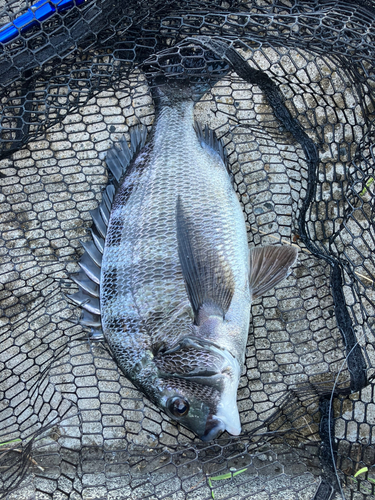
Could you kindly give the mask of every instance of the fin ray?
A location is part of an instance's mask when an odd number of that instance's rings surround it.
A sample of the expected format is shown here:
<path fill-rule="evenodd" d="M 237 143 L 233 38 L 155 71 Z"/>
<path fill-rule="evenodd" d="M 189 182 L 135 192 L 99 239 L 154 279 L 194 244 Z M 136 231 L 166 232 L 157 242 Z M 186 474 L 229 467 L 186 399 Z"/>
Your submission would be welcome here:
<path fill-rule="evenodd" d="M 298 253 L 297 249 L 292 246 L 272 246 L 258 247 L 250 249 L 250 280 L 249 278 L 251 294 L 255 298 L 261 296 L 272 288 L 290 274 L 290 267 L 296 262 Z"/>
<path fill-rule="evenodd" d="M 233 175 L 229 167 L 228 155 L 222 140 L 217 138 L 216 133 L 211 129 L 207 125 L 203 128 L 199 121 L 194 121 L 194 129 L 202 147 L 206 146 L 212 150 L 212 152 L 216 152 L 221 158 L 224 164 L 231 181 L 233 186 Z"/>
<path fill-rule="evenodd" d="M 101 328 L 101 323 L 100 316 L 92 314 L 92 313 L 86 310 L 83 310 L 82 313 L 81 317 L 79 321 L 81 325 L 98 329 Z"/>
<path fill-rule="evenodd" d="M 100 214 L 105 225 L 108 226 L 110 214 L 110 210 L 107 207 L 103 198 L 102 201 L 99 205 L 99 208 Z"/>
<path fill-rule="evenodd" d="M 99 205 L 95 210 L 91 210 L 90 213 L 96 228 L 99 234 L 105 239 L 107 228 L 107 227 L 102 218 L 100 212 Z"/>
<path fill-rule="evenodd" d="M 89 278 L 97 284 L 100 285 L 100 269 L 93 261 L 85 251 L 78 264 Z"/>
<path fill-rule="evenodd" d="M 227 153 L 225 149 L 224 145 L 221 139 L 218 139 L 214 131 L 207 126 L 207 125 L 203 128 L 199 121 L 194 121 L 194 129 L 200 142 L 205 144 L 211 148 L 211 149 L 219 154 L 223 161 L 225 165 L 227 165 L 228 159 Z"/>
<path fill-rule="evenodd" d="M 102 255 L 98 250 L 95 245 L 92 241 L 88 242 L 84 242 L 80 241 L 81 244 L 95 264 L 99 267 L 101 267 L 102 259 Z"/>
<path fill-rule="evenodd" d="M 115 187 L 111 184 L 109 184 L 106 189 L 106 193 L 110 202 L 108 207 L 110 210 L 114 199 L 115 191 Z"/>
<path fill-rule="evenodd" d="M 107 188 L 103 191 L 102 200 L 104 202 L 105 206 L 109 213 L 110 213 L 113 199 L 110 198 L 108 190 L 109 186 L 107 186 Z"/>
<path fill-rule="evenodd" d="M 86 273 L 82 272 L 79 273 L 75 275 L 70 276 L 73 281 L 81 288 L 87 293 L 93 296 L 94 297 L 99 297 L 100 293 L 99 290 L 99 286 L 89 278 L 87 277 Z"/>
<path fill-rule="evenodd" d="M 98 250 L 102 255 L 104 251 L 104 246 L 105 242 L 103 238 L 92 228 L 90 228 L 90 231 L 95 245 Z"/>
<path fill-rule="evenodd" d="M 100 316 L 100 305 L 99 298 L 95 298 L 86 293 L 82 288 L 76 293 L 71 295 L 67 295 L 68 298 L 77 305 L 86 310 L 92 314 Z"/>
<path fill-rule="evenodd" d="M 209 246 L 208 242 L 205 242 L 192 223 L 185 215 L 182 206 L 180 197 L 178 197 L 176 219 L 177 217 L 177 230 L 178 252 L 181 266 L 190 302 L 193 308 L 196 324 L 199 324 L 199 311 L 204 304 L 213 307 L 216 312 L 224 317 L 230 305 L 234 291 L 234 285 L 233 276 L 228 263 L 224 262 L 213 248 Z"/>

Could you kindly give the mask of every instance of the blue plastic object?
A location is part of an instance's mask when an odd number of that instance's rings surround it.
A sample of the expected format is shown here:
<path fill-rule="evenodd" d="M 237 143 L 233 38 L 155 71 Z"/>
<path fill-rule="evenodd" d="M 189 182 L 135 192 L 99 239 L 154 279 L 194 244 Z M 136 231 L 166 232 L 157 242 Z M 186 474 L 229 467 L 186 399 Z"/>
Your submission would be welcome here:
<path fill-rule="evenodd" d="M 0 28 L 0 43 L 6 43 L 17 37 L 19 33 L 23 33 L 29 30 L 34 26 L 38 25 L 42 21 L 52 16 L 55 12 L 59 13 L 81 4 L 85 2 L 85 0 L 62 0 L 54 2 L 50 0 L 40 0 L 33 5 L 23 14 L 22 14 L 11 22 Z"/>

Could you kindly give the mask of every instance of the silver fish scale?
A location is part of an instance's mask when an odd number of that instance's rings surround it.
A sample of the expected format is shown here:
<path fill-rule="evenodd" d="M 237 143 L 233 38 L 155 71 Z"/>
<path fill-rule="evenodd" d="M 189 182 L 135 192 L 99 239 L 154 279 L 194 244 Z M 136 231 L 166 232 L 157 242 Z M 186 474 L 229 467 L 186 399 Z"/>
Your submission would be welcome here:
<path fill-rule="evenodd" d="M 155 362 L 158 368 L 167 373 L 171 373 L 186 374 L 191 372 L 196 369 L 201 369 L 203 365 L 210 369 L 216 366 L 220 367 L 222 360 L 220 356 L 209 351 L 205 352 L 202 348 L 199 352 L 199 358 L 197 355 L 198 353 L 196 348 L 192 348 L 186 347 L 187 348 L 182 348 L 177 351 L 170 354 L 161 353 L 155 357 Z"/>
<path fill-rule="evenodd" d="M 200 236 L 208 247 L 214 248 L 220 260 L 229 264 L 235 283 L 235 292 L 226 318 L 238 323 L 231 336 L 226 332 L 214 340 L 242 361 L 247 336 L 249 317 L 243 315 L 243 307 L 249 308 L 248 275 L 248 248 L 244 217 L 223 162 L 218 153 L 201 144 L 193 127 L 193 102 L 181 102 L 180 106 L 164 107 L 158 118 L 150 146 L 140 154 L 115 199 L 108 227 L 102 266 L 101 293 L 102 322 L 104 335 L 126 374 L 142 356 L 145 348 L 154 352 L 160 345 L 169 348 L 191 333 L 193 313 L 187 294 L 178 255 L 176 231 L 176 204 L 179 195 L 185 213 L 194 223 Z M 135 358 L 127 354 L 130 347 L 139 353 Z"/>
<path fill-rule="evenodd" d="M 169 379 L 164 379 L 167 387 L 169 386 L 172 391 L 177 387 L 184 392 L 188 399 L 194 397 L 209 402 L 213 405 L 218 403 L 220 399 L 220 393 L 214 388 L 206 385 L 194 383 L 194 382 L 185 380 L 181 378 L 177 380 L 173 378 Z"/>

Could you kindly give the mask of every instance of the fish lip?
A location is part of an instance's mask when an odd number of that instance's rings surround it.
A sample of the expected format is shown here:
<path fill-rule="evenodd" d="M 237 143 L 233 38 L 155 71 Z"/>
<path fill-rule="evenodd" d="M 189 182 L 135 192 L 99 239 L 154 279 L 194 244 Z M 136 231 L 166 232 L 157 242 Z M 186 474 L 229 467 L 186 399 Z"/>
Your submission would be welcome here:
<path fill-rule="evenodd" d="M 202 441 L 207 442 L 216 439 L 219 433 L 226 431 L 230 434 L 234 436 L 238 436 L 241 431 L 241 426 L 236 425 L 231 425 L 227 423 L 220 418 L 214 415 L 208 418 L 205 431 L 203 435 L 199 436 Z"/>
<path fill-rule="evenodd" d="M 225 431 L 225 423 L 220 419 L 214 417 L 212 418 L 207 420 L 206 427 L 204 434 L 200 437 L 201 440 L 205 442 L 210 441 L 216 438 L 219 433 Z"/>
<path fill-rule="evenodd" d="M 221 398 L 216 408 L 216 411 L 212 418 L 223 423 L 221 424 L 228 433 L 237 437 L 241 432 L 241 425 L 237 402 L 237 393 L 241 371 L 239 363 L 228 351 L 224 351 L 224 356 L 228 363 L 226 373 L 222 373 L 224 385 L 224 389 L 221 394 Z"/>

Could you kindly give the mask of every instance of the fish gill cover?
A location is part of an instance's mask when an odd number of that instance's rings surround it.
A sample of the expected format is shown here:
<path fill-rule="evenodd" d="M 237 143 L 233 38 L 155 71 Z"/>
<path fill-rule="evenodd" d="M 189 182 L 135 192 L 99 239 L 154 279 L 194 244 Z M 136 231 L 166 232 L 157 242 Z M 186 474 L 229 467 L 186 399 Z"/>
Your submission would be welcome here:
<path fill-rule="evenodd" d="M 374 69 L 375 7 L 373 1 L 299 0 L 209 1 L 93 1 L 77 2 L 2 2 L 0 38 L 1 146 L 0 391 L 0 493 L 4 498 L 135 499 L 290 499 L 371 498 L 375 490 L 374 309 L 374 185 Z M 143 123 L 151 132 L 155 116 L 151 85 L 160 77 L 175 86 L 176 75 L 195 84 L 209 79 L 210 85 L 195 107 L 195 118 L 203 125 L 207 124 L 224 144 L 234 185 L 245 213 L 250 247 L 281 243 L 299 246 L 299 259 L 290 276 L 253 304 L 245 363 L 237 396 L 242 432 L 237 438 L 224 433 L 213 442 L 203 443 L 184 427 L 177 425 L 132 386 L 119 370 L 104 341 L 88 340 L 88 331 L 78 323 L 80 312 L 66 297 L 79 290 L 71 278 L 84 251 L 79 240 L 90 241 L 91 211 L 97 208 L 109 179 L 104 158 L 112 144 L 129 137 L 132 126 Z"/>

